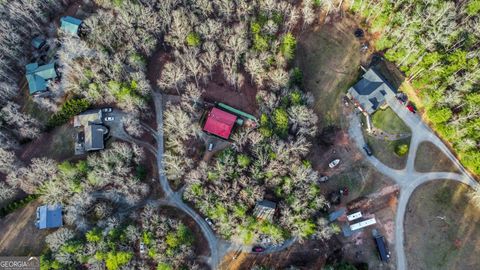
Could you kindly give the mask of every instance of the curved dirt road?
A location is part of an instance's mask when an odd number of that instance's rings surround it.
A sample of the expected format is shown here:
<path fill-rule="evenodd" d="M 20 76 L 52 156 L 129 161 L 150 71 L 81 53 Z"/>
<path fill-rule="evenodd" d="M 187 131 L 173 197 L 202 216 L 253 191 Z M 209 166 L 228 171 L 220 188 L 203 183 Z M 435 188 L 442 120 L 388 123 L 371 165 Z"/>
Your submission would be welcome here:
<path fill-rule="evenodd" d="M 191 208 L 183 202 L 181 192 L 174 192 L 169 185 L 168 180 L 164 172 L 163 161 L 164 146 L 163 139 L 163 100 L 162 96 L 158 91 L 154 91 L 153 96 L 155 107 L 157 126 L 156 138 L 157 142 L 157 162 L 160 185 L 165 194 L 165 200 L 171 205 L 181 210 L 189 215 L 200 227 L 208 243 L 211 254 L 208 263 L 214 270 L 218 266 L 220 261 L 219 248 L 219 241 L 209 226 L 202 217 Z"/>
<path fill-rule="evenodd" d="M 400 188 L 400 196 L 396 213 L 395 240 L 395 247 L 397 259 L 397 270 L 407 270 L 407 263 L 404 250 L 404 228 L 403 224 L 407 205 L 410 197 L 417 187 L 429 181 L 444 179 L 458 181 L 473 187 L 479 186 L 479 184 L 460 163 L 447 147 L 418 116 L 413 114 L 403 107 L 394 98 L 386 101 L 397 115 L 410 127 L 412 134 L 406 167 L 401 170 L 392 169 L 372 156 L 368 156 L 364 154 L 365 158 L 381 173 L 393 179 Z M 461 174 L 449 172 L 433 172 L 421 173 L 416 171 L 414 165 L 416 155 L 419 144 L 425 141 L 430 142 L 442 151 L 456 166 L 460 170 Z M 350 115 L 350 121 L 349 134 L 354 140 L 363 154 L 362 148 L 365 143 L 363 136 L 359 119 L 356 115 Z"/>

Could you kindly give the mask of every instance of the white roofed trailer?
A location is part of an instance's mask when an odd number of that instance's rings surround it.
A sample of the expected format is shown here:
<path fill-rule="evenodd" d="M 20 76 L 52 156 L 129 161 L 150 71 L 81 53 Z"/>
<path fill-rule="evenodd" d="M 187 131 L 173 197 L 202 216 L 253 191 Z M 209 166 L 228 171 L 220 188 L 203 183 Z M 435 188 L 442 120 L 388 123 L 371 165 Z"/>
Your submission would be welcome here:
<path fill-rule="evenodd" d="M 372 218 L 350 225 L 350 229 L 353 231 L 366 227 L 371 225 L 376 224 L 376 222 L 375 218 Z"/>
<path fill-rule="evenodd" d="M 362 213 L 360 212 L 357 212 L 353 213 L 349 215 L 347 215 L 347 217 L 348 221 L 352 221 L 362 217 Z"/>

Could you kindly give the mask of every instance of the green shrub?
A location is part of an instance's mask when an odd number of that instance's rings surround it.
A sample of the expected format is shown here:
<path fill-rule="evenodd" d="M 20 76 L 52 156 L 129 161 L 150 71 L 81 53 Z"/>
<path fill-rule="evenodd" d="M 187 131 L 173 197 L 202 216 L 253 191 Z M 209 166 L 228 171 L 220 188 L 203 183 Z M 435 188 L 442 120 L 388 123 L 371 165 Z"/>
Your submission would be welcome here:
<path fill-rule="evenodd" d="M 97 243 L 101 241 L 102 239 L 102 233 L 100 228 L 94 228 L 86 233 L 86 240 L 89 242 Z"/>
<path fill-rule="evenodd" d="M 200 36 L 199 34 L 195 32 L 192 32 L 188 34 L 186 38 L 186 42 L 188 46 L 195 47 L 199 46 L 201 42 Z"/>
<path fill-rule="evenodd" d="M 279 136 L 283 137 L 287 135 L 288 131 L 288 115 L 285 109 L 281 108 L 278 108 L 274 110 L 273 115 L 273 121 L 275 129 L 275 131 Z"/>
<path fill-rule="evenodd" d="M 291 105 L 301 105 L 303 103 L 302 94 L 300 91 L 296 90 L 297 91 L 293 91 L 290 95 L 290 101 Z"/>
<path fill-rule="evenodd" d="M 147 172 L 146 168 L 142 165 L 138 165 L 136 168 L 135 175 L 138 180 L 142 181 L 146 179 L 147 173 Z"/>
<path fill-rule="evenodd" d="M 120 251 L 118 252 L 110 252 L 106 254 L 106 258 L 105 260 L 106 266 L 108 270 L 115 270 L 120 269 L 120 267 L 126 264 L 130 261 L 133 256 L 132 252 Z"/>
<path fill-rule="evenodd" d="M 174 269 L 168 264 L 166 263 L 160 263 L 158 264 L 156 269 L 159 270 L 170 270 Z"/>
<path fill-rule="evenodd" d="M 395 153 L 399 156 L 403 156 L 408 153 L 409 148 L 408 144 L 399 144 L 395 146 Z"/>
<path fill-rule="evenodd" d="M 62 106 L 60 110 L 56 113 L 48 120 L 47 125 L 48 128 L 52 128 L 56 126 L 59 126 L 65 123 L 72 117 L 84 111 L 90 107 L 90 103 L 85 99 L 70 99 L 65 102 Z"/>
<path fill-rule="evenodd" d="M 296 46 L 296 40 L 294 36 L 290 33 L 288 33 L 283 36 L 282 41 L 280 46 L 280 50 L 286 59 L 289 60 L 294 58 Z"/>
<path fill-rule="evenodd" d="M 260 34 L 254 34 L 253 39 L 253 48 L 258 51 L 261 52 L 267 51 L 269 47 L 269 44 L 268 39 Z"/>
<path fill-rule="evenodd" d="M 31 194 L 24 198 L 10 203 L 4 207 L 2 208 L 0 208 L 0 217 L 3 217 L 13 212 L 18 209 L 23 207 L 29 203 L 33 201 L 39 197 L 39 195 L 35 194 Z"/>
<path fill-rule="evenodd" d="M 291 86 L 296 85 L 299 87 L 303 87 L 303 74 L 300 68 L 299 67 L 295 67 L 295 68 L 291 70 L 290 80 L 290 84 Z"/>
<path fill-rule="evenodd" d="M 466 10 L 468 14 L 473 16 L 474 15 L 478 15 L 480 12 L 480 0 L 471 0 L 467 5 Z"/>
<path fill-rule="evenodd" d="M 241 154 L 237 156 L 237 161 L 240 167 L 245 168 L 249 166 L 251 161 L 249 157 L 248 156 L 244 154 Z"/>
<path fill-rule="evenodd" d="M 272 136 L 273 134 L 273 132 L 271 128 L 264 126 L 263 126 L 259 128 L 259 131 L 261 135 L 265 138 L 268 138 Z"/>
<path fill-rule="evenodd" d="M 313 0 L 313 5 L 316 7 L 320 7 L 322 4 L 322 0 Z"/>
<path fill-rule="evenodd" d="M 445 107 L 440 108 L 436 107 L 435 107 L 428 110 L 427 115 L 430 121 L 431 121 L 436 124 L 443 123 L 447 122 L 452 116 L 452 112 L 449 108 Z"/>

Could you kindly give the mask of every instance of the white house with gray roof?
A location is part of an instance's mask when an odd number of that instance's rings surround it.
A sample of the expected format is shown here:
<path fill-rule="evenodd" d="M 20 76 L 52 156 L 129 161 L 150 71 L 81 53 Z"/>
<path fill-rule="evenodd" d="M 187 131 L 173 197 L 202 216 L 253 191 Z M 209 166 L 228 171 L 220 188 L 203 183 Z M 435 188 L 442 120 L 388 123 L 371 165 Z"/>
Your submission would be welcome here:
<path fill-rule="evenodd" d="M 386 97 L 395 97 L 397 90 L 389 85 L 377 72 L 370 68 L 362 77 L 362 79 L 349 89 L 347 95 L 363 113 L 370 115 L 386 103 Z"/>

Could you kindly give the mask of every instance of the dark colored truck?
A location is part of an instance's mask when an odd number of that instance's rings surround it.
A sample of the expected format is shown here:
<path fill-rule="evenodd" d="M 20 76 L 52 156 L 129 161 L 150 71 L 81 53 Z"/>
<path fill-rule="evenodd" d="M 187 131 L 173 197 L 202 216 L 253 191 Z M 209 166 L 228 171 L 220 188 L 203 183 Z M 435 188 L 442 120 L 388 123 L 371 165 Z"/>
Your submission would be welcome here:
<path fill-rule="evenodd" d="M 387 246 L 386 245 L 384 237 L 381 235 L 377 235 L 374 237 L 380 257 L 380 260 L 384 262 L 388 262 L 390 257 L 390 251 L 389 251 Z"/>

